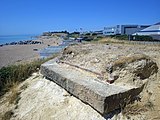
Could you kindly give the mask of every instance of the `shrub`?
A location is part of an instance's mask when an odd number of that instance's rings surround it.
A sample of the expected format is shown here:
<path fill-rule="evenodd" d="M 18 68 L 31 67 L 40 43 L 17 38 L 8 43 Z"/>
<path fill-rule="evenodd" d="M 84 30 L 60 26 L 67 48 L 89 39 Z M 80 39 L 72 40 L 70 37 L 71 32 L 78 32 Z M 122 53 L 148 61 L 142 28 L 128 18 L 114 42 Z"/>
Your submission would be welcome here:
<path fill-rule="evenodd" d="M 153 38 L 150 36 L 146 36 L 142 35 L 144 36 L 136 35 L 130 35 L 130 40 L 143 41 L 153 41 Z M 129 40 L 129 36 L 127 35 L 112 35 L 109 37 L 114 38 L 120 40 Z"/>
<path fill-rule="evenodd" d="M 37 72 L 40 68 L 41 64 L 47 61 L 52 58 L 56 57 L 56 55 L 53 56 L 53 57 L 46 59 L 42 59 L 38 60 L 28 63 L 21 64 L 15 65 L 11 65 L 6 67 L 2 67 L 0 70 L 0 96 L 2 95 L 10 89 L 13 85 L 13 83 L 18 82 L 18 83 L 23 81 L 29 77 L 32 73 Z"/>
<path fill-rule="evenodd" d="M 153 41 L 153 38 L 150 36 L 144 36 L 134 35 L 136 36 L 132 36 L 133 40 L 142 41 Z"/>
<path fill-rule="evenodd" d="M 109 37 L 114 38 L 120 40 L 128 40 L 128 36 L 126 35 L 112 35 Z"/>
<path fill-rule="evenodd" d="M 87 33 L 84 35 L 89 36 L 91 35 L 91 33 Z"/>
<path fill-rule="evenodd" d="M 92 36 L 97 36 L 97 33 L 93 33 Z"/>

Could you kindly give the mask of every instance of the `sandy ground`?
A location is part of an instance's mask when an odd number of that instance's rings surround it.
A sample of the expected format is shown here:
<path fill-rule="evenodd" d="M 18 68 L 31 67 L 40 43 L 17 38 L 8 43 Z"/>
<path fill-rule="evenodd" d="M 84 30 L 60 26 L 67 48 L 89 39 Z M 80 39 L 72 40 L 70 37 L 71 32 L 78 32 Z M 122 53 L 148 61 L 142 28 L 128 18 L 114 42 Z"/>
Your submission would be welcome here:
<path fill-rule="evenodd" d="M 12 117 L 11 116 L 11 120 L 105 120 L 101 115 L 88 105 L 85 104 L 76 98 L 72 96 L 65 90 L 53 82 L 46 79 L 41 75 L 39 74 L 34 74 L 33 76 L 28 79 L 19 86 L 19 92 L 20 92 L 18 104 L 9 104 L 8 101 L 8 97 L 12 94 L 10 93 L 6 94 L 6 97 L 2 97 L 4 98 L 0 100 L 0 120 L 2 119 L 3 120 L 3 114 L 10 110 L 14 113 Z"/>
<path fill-rule="evenodd" d="M 5 66 L 17 63 L 18 62 L 28 61 L 36 59 L 40 57 L 38 51 L 34 51 L 34 49 L 38 49 L 39 50 L 44 48 L 48 46 L 48 45 L 53 46 L 58 45 L 60 44 L 62 40 L 59 38 L 50 38 L 42 37 L 35 41 L 39 41 L 43 42 L 43 44 L 39 44 L 23 45 L 9 45 L 1 47 L 0 48 L 0 68 L 4 66 Z"/>

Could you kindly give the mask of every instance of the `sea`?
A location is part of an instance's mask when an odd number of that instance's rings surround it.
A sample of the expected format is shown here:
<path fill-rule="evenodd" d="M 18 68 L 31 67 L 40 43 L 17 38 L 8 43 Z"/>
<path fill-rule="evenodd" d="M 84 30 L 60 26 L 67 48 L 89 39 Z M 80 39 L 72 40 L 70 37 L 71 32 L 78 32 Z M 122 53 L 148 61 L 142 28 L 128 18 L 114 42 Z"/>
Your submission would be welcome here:
<path fill-rule="evenodd" d="M 25 35 L 0 35 L 0 45 L 13 42 L 16 42 L 29 40 L 33 40 L 38 39 L 36 37 L 40 35 L 38 34 L 27 34 Z"/>
<path fill-rule="evenodd" d="M 65 40 L 58 46 L 48 46 L 48 47 L 43 49 L 39 51 L 40 57 L 41 58 L 46 58 L 51 56 L 55 53 L 57 53 L 64 49 L 66 47 L 71 44 L 75 44 L 78 43 L 73 40 Z M 0 35 L 0 45 L 3 45 L 7 43 L 18 42 L 20 41 L 33 40 L 37 39 L 37 36 L 40 36 L 40 34 L 31 34 L 27 35 Z"/>

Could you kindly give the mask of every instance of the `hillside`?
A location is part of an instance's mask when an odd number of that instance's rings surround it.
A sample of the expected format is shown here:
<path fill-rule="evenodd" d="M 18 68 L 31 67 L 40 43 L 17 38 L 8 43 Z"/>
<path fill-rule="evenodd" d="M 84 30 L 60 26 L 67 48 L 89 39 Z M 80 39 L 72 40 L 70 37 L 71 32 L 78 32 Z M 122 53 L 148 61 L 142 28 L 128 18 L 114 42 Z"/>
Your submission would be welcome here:
<path fill-rule="evenodd" d="M 75 97 L 71 95 L 65 90 L 53 82 L 44 77 L 39 73 L 34 73 L 31 77 L 15 87 L 9 92 L 4 95 L 0 100 L 0 115 L 2 120 L 6 119 L 17 120 L 17 119 L 24 120 L 48 120 L 52 119 L 59 120 L 65 119 L 74 120 L 100 120 L 112 118 L 110 119 L 115 120 L 133 119 L 144 120 L 156 120 L 160 119 L 160 100 L 159 102 L 160 94 L 160 69 L 151 75 L 146 77 L 144 81 L 138 78 L 134 82 L 129 80 L 133 77 L 130 73 L 126 71 L 124 75 L 119 77 L 113 84 L 120 84 L 129 87 L 132 85 L 138 85 L 144 82 L 145 86 L 139 96 L 140 99 L 133 103 L 126 106 L 117 111 L 111 112 L 110 114 L 102 116 L 95 110 L 90 106 L 84 103 Z M 120 59 L 129 58 L 138 54 L 144 55 L 148 57 L 155 62 L 159 69 L 160 67 L 160 47 L 153 45 L 145 45 L 118 43 L 109 43 L 105 40 L 101 41 L 103 42 L 73 45 L 64 50 L 62 54 L 58 57 L 62 60 L 81 67 L 86 68 L 94 72 L 103 74 L 105 78 L 108 78 L 106 71 L 106 66 L 109 62 L 113 62 Z M 130 64 L 129 69 L 135 66 L 139 66 L 136 64 Z M 145 71 L 150 69 L 149 68 L 145 68 L 144 72 L 148 73 Z M 124 67 L 121 72 L 124 73 Z M 14 99 L 14 93 L 17 93 Z M 121 60 L 120 63 L 124 63 Z M 125 80 L 122 82 L 120 81 Z M 117 63 L 114 64 L 117 65 Z"/>

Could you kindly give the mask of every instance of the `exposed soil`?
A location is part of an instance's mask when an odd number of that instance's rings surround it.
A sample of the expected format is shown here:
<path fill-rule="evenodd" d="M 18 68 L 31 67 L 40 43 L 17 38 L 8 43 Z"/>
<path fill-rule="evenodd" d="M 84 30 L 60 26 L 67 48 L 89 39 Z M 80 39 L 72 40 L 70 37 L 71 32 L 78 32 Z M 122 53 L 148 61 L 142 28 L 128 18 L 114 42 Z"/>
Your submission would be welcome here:
<path fill-rule="evenodd" d="M 160 103 L 159 99 L 160 95 L 160 70 L 157 68 L 160 68 L 160 47 L 155 45 L 142 45 L 126 44 L 104 43 L 103 41 L 103 44 L 94 44 L 87 44 L 77 45 L 71 46 L 65 49 L 60 59 L 65 62 L 81 68 L 87 69 L 96 73 L 102 74 L 104 82 L 105 81 L 111 78 L 110 77 L 107 70 L 108 65 L 111 65 L 113 69 L 114 68 L 112 72 L 113 76 L 114 77 L 118 74 L 118 78 L 114 78 L 112 79 L 116 79 L 115 80 L 113 84 L 119 84 L 125 86 L 138 86 L 144 84 L 145 84 L 144 90 L 143 91 L 140 95 L 139 97 L 139 101 L 132 104 L 128 110 L 124 110 L 129 112 L 125 113 L 125 114 L 128 118 L 133 119 L 137 119 L 136 117 L 143 120 L 160 119 Z M 118 119 L 122 119 L 120 113 Z M 135 109 L 131 111 L 131 107 Z M 136 114 L 131 114 L 132 112 Z M 125 67 L 121 66 L 124 65 Z"/>
<path fill-rule="evenodd" d="M 88 105 L 85 104 L 76 98 L 70 95 L 63 89 L 54 83 L 44 78 L 39 74 L 35 74 L 24 82 L 19 86 L 19 92 L 20 92 L 18 101 L 13 103 L 14 104 L 9 104 L 8 99 L 11 93 L 7 93 L 0 101 L 0 118 L 4 118 L 5 115 L 13 120 L 20 119 L 26 120 L 37 119 L 43 119 L 47 120 L 51 119 L 62 120 L 60 119 L 81 120 L 94 120 L 92 119 L 100 120 L 107 119 L 107 115 L 103 118 L 101 115 Z M 129 58 L 136 55 L 142 55 L 146 56 L 154 63 L 160 68 L 160 47 L 152 45 L 142 45 L 124 44 L 106 43 L 104 42 L 103 44 L 99 43 L 75 45 L 68 48 L 64 50 L 63 54 L 60 56 L 60 60 L 64 61 L 71 64 L 76 65 L 82 68 L 98 73 L 104 77 L 104 81 L 109 78 L 107 71 L 107 65 L 108 65 L 120 59 Z M 131 68 L 141 63 L 140 61 L 136 63 L 132 62 L 126 65 L 128 66 L 118 71 L 122 71 L 121 76 L 124 72 L 124 81 L 118 78 L 113 84 L 123 84 L 127 86 L 135 84 L 141 84 L 141 81 L 145 83 L 145 86 L 137 101 L 121 109 L 121 112 L 114 115 L 112 114 L 110 118 L 113 120 L 123 120 L 127 119 L 134 120 L 159 120 L 160 118 L 160 69 L 156 69 L 152 71 L 150 75 L 143 80 L 137 77 L 133 83 L 133 76 L 129 72 L 125 73 L 126 69 L 127 68 Z M 143 68 L 149 70 L 150 66 L 147 68 Z M 142 63 L 146 61 L 144 58 Z M 124 63 L 121 60 L 120 63 Z M 144 72 L 148 73 L 144 70 Z M 116 69 L 117 72 L 117 66 Z"/>

